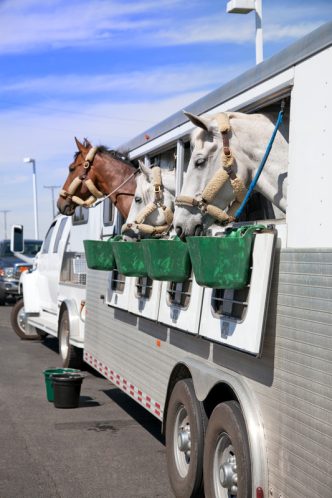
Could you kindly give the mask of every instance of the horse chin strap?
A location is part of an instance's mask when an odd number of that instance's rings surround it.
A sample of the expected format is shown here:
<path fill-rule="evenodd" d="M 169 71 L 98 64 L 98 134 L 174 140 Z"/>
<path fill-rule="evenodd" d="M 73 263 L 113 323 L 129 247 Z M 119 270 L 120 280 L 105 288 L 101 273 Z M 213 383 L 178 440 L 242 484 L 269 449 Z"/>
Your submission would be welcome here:
<path fill-rule="evenodd" d="M 180 195 L 176 197 L 175 202 L 176 206 L 189 206 L 197 208 L 204 214 L 209 214 L 210 216 L 223 223 L 229 223 L 235 220 L 233 216 L 245 197 L 247 190 L 241 179 L 237 177 L 232 168 L 234 163 L 234 158 L 230 150 L 228 134 L 231 128 L 228 115 L 224 112 L 214 117 L 218 122 L 220 132 L 221 132 L 223 143 L 223 149 L 221 159 L 221 166 L 208 183 L 201 194 L 195 197 L 184 195 Z M 233 189 L 235 199 L 227 213 L 220 208 L 212 204 L 213 199 L 227 182 L 229 181 Z"/>
<path fill-rule="evenodd" d="M 161 171 L 160 167 L 154 167 L 152 170 L 152 181 L 154 189 L 154 200 L 145 206 L 138 214 L 134 222 L 132 223 L 127 223 L 122 226 L 122 233 L 130 229 L 136 229 L 140 233 L 148 235 L 159 235 L 168 232 L 173 222 L 173 211 L 163 203 L 163 189 Z M 148 216 L 158 209 L 162 209 L 165 219 L 165 225 L 154 226 L 150 225 L 144 223 Z"/>

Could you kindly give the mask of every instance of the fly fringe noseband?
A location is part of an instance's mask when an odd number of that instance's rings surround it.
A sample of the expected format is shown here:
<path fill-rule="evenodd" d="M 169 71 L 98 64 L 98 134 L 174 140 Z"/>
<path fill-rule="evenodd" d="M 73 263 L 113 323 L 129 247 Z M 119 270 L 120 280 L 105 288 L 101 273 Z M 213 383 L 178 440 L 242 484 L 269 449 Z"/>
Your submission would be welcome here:
<path fill-rule="evenodd" d="M 88 173 L 92 166 L 95 157 L 98 151 L 98 147 L 92 147 L 85 158 L 84 165 L 85 173 L 73 179 L 67 190 L 61 189 L 58 195 L 64 199 L 69 198 L 75 204 L 88 208 L 93 206 L 99 198 L 105 197 L 96 204 L 102 202 L 118 191 L 121 187 L 131 180 L 140 171 L 137 170 L 128 177 L 117 187 L 113 191 L 106 195 L 100 191 L 98 189 L 90 178 L 87 178 Z M 74 195 L 83 182 L 84 184 L 91 194 L 91 195 L 88 199 L 84 200 L 79 197 Z M 119 193 L 116 195 L 134 195 L 126 192 L 124 193 Z M 114 206 L 117 202 L 115 199 Z"/>
<path fill-rule="evenodd" d="M 214 117 L 217 121 L 222 136 L 223 146 L 221 161 L 221 166 L 208 183 L 204 189 L 201 195 L 195 196 L 180 195 L 176 197 L 175 202 L 176 206 L 188 206 L 197 208 L 204 214 L 209 214 L 210 216 L 223 223 L 228 223 L 235 220 L 233 216 L 245 197 L 247 189 L 240 178 L 238 178 L 233 170 L 234 158 L 230 150 L 228 134 L 231 128 L 229 118 L 226 113 L 220 113 Z M 227 213 L 220 208 L 212 204 L 213 199 L 229 180 L 234 193 L 234 201 Z"/>
<path fill-rule="evenodd" d="M 152 183 L 154 190 L 154 200 L 146 205 L 138 214 L 134 222 L 132 223 L 125 223 L 122 227 L 122 233 L 130 229 L 135 229 L 144 234 L 151 235 L 159 235 L 168 232 L 173 222 L 173 211 L 163 203 L 163 188 L 161 172 L 161 168 L 157 166 L 152 168 Z M 165 224 L 156 226 L 149 225 L 144 223 L 148 216 L 159 209 L 163 212 L 165 220 Z"/>
<path fill-rule="evenodd" d="M 73 179 L 67 190 L 61 189 L 59 193 L 59 196 L 65 199 L 68 198 L 75 204 L 85 207 L 91 207 L 95 203 L 97 199 L 103 197 L 104 194 L 98 190 L 91 179 L 87 179 L 87 174 L 93 163 L 95 156 L 97 152 L 97 147 L 92 147 L 85 158 L 84 165 L 85 173 Z M 77 196 L 75 194 L 77 190 L 82 184 L 83 182 L 89 191 L 90 191 L 91 195 L 88 199 L 84 200 Z"/>

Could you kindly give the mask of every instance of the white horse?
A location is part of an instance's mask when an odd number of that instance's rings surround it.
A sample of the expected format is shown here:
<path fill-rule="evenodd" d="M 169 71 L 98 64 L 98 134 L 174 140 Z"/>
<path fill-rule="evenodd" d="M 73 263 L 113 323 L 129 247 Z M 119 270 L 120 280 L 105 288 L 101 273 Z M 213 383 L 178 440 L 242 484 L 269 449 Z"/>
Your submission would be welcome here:
<path fill-rule="evenodd" d="M 196 199 L 198 204 L 187 202 L 179 202 L 175 209 L 174 218 L 174 227 L 178 235 L 183 237 L 204 232 L 217 218 L 210 215 L 214 208 L 221 210 L 228 209 L 235 199 L 235 193 L 230 181 L 225 181 L 219 188 L 213 191 L 213 205 L 211 209 L 206 209 L 206 205 L 201 208 L 205 201 L 202 197 L 202 193 L 206 191 L 206 187 L 211 179 L 216 177 L 222 166 L 222 162 L 225 157 L 225 151 L 228 145 L 233 158 L 232 173 L 230 177 L 237 177 L 242 186 L 248 187 L 256 172 L 272 135 L 277 117 L 274 113 L 249 115 L 236 112 L 228 112 L 214 115 L 196 116 L 189 113 L 185 113 L 198 128 L 193 131 L 191 139 L 192 153 L 187 172 L 179 198 Z M 277 132 L 273 146 L 265 166 L 254 189 L 262 194 L 278 209 L 285 213 L 287 201 L 286 195 L 287 187 L 288 145 L 288 125 L 283 123 Z M 225 127 L 225 119 L 229 125 Z"/>
<path fill-rule="evenodd" d="M 165 169 L 150 168 L 145 166 L 143 162 L 139 161 L 141 173 L 136 178 L 137 184 L 132 204 L 125 224 L 122 228 L 123 239 L 128 241 L 154 233 L 161 233 L 164 226 L 166 231 L 168 231 L 172 223 L 174 209 L 175 191 L 175 170 L 170 171 Z"/>

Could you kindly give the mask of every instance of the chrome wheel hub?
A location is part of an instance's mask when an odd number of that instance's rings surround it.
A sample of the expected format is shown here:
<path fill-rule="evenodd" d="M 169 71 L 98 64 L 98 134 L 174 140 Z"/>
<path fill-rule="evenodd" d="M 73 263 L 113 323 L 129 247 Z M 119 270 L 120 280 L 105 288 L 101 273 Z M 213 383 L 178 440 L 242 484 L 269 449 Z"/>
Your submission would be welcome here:
<path fill-rule="evenodd" d="M 173 448 L 175 459 L 176 464 L 179 474 L 184 478 L 188 474 L 190 461 L 191 443 L 191 438 L 190 425 L 188 415 L 186 410 L 183 405 L 179 409 L 176 418 L 174 430 L 174 444 Z"/>
<path fill-rule="evenodd" d="M 17 322 L 19 327 L 22 331 L 26 332 L 26 314 L 24 308 L 25 307 L 22 307 L 17 316 Z"/>
<path fill-rule="evenodd" d="M 222 433 L 219 438 L 216 448 L 214 458 L 213 469 L 215 494 L 216 498 L 231 498 L 236 497 L 238 492 L 237 483 L 238 480 L 237 471 L 236 457 L 228 435 L 226 433 Z"/>

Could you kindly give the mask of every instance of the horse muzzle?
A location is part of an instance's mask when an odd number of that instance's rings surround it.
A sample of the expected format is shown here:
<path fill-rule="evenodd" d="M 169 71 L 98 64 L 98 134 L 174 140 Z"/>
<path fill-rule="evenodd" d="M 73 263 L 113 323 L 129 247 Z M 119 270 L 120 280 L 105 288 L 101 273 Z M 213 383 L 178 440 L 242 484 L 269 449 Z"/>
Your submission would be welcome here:
<path fill-rule="evenodd" d="M 57 207 L 60 213 L 66 216 L 72 216 L 74 213 L 77 206 L 77 205 L 73 203 L 70 197 L 65 198 L 61 197 L 60 196 L 57 202 Z"/>
<path fill-rule="evenodd" d="M 179 237 L 183 240 L 188 236 L 197 236 L 202 234 L 203 228 L 203 217 L 202 213 L 195 210 L 191 208 L 176 207 L 174 215 L 174 219 L 173 224 L 175 231 Z"/>

